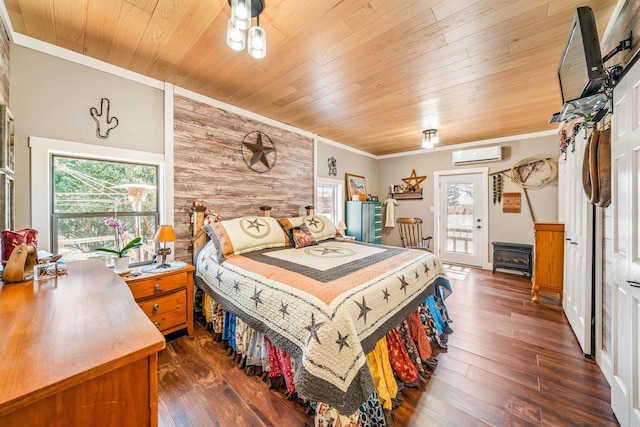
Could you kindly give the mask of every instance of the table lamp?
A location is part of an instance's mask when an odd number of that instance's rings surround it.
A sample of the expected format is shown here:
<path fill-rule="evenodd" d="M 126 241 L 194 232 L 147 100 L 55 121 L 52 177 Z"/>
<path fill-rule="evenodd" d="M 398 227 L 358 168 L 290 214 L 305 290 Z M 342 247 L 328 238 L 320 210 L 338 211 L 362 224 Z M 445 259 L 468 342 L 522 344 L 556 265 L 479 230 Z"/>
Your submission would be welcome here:
<path fill-rule="evenodd" d="M 345 237 L 345 232 L 347 228 L 346 223 L 343 221 L 339 221 L 338 228 L 339 232 L 342 237 Z"/>
<path fill-rule="evenodd" d="M 154 241 L 162 244 L 162 248 L 159 249 L 157 255 L 161 257 L 162 263 L 156 267 L 159 268 L 170 268 L 171 266 L 166 263 L 166 259 L 169 254 L 171 254 L 171 248 L 167 248 L 166 245 L 167 242 L 172 242 L 176 240 L 176 236 L 172 225 L 160 225 L 160 226 L 154 237 Z"/>

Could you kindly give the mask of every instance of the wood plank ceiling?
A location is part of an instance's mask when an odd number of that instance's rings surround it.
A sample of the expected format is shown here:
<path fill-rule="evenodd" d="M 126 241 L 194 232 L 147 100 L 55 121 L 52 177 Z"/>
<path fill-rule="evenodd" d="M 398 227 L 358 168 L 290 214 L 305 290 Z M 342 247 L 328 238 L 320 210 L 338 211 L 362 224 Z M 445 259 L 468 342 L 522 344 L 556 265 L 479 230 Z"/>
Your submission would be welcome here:
<path fill-rule="evenodd" d="M 556 70 L 576 7 L 588 4 L 595 12 L 601 37 L 617 0 L 268 0 L 259 24 L 267 31 L 267 57 L 257 61 L 244 52 L 236 52 L 226 46 L 226 25 L 231 11 L 226 0 L 4 0 L 14 31 L 176 85 L 376 155 L 420 149 L 423 128 L 437 128 L 441 146 L 553 129 L 558 127 L 547 123 L 551 114 L 562 108 Z"/>

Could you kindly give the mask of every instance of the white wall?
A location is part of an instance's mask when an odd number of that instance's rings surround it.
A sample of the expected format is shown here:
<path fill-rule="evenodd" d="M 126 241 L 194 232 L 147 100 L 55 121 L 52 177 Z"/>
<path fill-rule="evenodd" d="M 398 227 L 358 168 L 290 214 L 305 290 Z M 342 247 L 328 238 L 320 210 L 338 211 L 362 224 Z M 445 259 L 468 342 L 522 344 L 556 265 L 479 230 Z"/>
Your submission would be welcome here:
<path fill-rule="evenodd" d="M 159 89 L 15 44 L 11 44 L 10 74 L 11 107 L 15 119 L 16 169 L 16 198 L 15 203 L 16 229 L 30 226 L 30 205 L 29 201 L 30 171 L 28 137 L 35 136 L 104 146 L 106 151 L 111 147 L 124 148 L 155 153 L 164 153 L 163 91 Z M 110 114 L 118 118 L 119 126 L 111 131 L 107 140 L 96 137 L 96 124 L 89 112 L 91 107 L 100 108 L 100 101 L 103 96 L 111 100 Z"/>

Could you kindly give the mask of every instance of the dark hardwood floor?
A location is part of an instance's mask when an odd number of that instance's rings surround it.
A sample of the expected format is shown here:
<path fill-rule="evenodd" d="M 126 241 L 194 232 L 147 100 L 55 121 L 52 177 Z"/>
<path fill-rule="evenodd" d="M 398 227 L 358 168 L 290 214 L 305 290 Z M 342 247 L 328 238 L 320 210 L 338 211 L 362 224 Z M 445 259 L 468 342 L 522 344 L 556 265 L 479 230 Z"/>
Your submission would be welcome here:
<path fill-rule="evenodd" d="M 610 387 L 595 362 L 584 357 L 563 313 L 557 295 L 543 294 L 536 305 L 530 301 L 530 281 L 512 274 L 483 271 L 465 267 L 447 266 L 454 293 L 445 301 L 453 322 L 447 351 L 438 355 L 439 365 L 423 390 L 407 389 L 403 392 L 404 404 L 395 410 L 396 426 L 618 426 L 610 406 Z M 181 336 L 170 340 L 159 358 L 159 426 L 303 426 L 314 422 L 297 403 L 287 400 L 283 392 L 270 390 L 257 376 L 247 376 L 201 326 L 197 324 L 193 337 Z"/>

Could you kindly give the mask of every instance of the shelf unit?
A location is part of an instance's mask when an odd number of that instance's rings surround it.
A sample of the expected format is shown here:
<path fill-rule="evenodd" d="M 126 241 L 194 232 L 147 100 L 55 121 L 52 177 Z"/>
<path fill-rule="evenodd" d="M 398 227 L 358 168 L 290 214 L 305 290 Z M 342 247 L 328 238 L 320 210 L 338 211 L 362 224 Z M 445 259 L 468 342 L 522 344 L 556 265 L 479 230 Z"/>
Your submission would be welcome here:
<path fill-rule="evenodd" d="M 419 192 L 411 192 L 391 193 L 391 197 L 396 199 L 399 200 L 416 200 L 423 199 L 422 189 L 421 188 Z"/>

